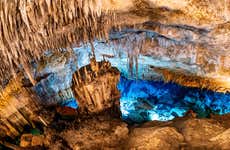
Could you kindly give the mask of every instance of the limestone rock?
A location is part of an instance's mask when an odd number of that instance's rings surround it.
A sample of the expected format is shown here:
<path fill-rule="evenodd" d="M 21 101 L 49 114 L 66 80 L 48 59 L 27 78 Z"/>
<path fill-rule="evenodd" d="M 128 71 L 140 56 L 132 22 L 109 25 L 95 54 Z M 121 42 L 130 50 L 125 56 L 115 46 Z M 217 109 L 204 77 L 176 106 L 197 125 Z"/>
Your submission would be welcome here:
<path fill-rule="evenodd" d="M 72 107 L 68 107 L 64 106 L 66 107 L 57 107 L 56 110 L 58 114 L 59 114 L 62 119 L 70 119 L 76 117 L 77 113 L 76 109 L 70 108 Z"/>
<path fill-rule="evenodd" d="M 35 146 L 43 146 L 43 144 L 44 136 L 42 135 L 37 135 L 27 134 L 23 134 L 20 139 L 20 146 L 26 148 L 27 146 L 27 148 Z"/>
<path fill-rule="evenodd" d="M 42 97 L 42 103 L 51 105 L 59 103 L 65 102 L 74 98 L 71 88 L 70 88 L 72 84 L 72 74 L 76 71 L 77 65 L 76 58 L 74 54 L 70 52 L 66 51 L 67 52 L 63 52 L 47 54 L 38 64 L 36 71 L 36 78 L 38 82 L 33 88 L 34 88 L 38 95 Z"/>
<path fill-rule="evenodd" d="M 127 149 L 143 149 L 160 150 L 164 149 L 165 150 L 173 150 L 173 149 L 177 150 L 179 148 L 180 142 L 181 144 L 184 140 L 184 137 L 179 133 L 177 132 L 175 128 L 171 127 L 161 127 L 163 128 L 157 127 L 153 127 L 149 128 L 135 128 L 130 136 L 130 137 L 128 140 L 128 144 Z"/>
<path fill-rule="evenodd" d="M 81 68 L 73 74 L 73 84 L 72 89 L 77 100 L 79 104 L 79 112 L 82 113 L 98 113 L 107 109 L 111 109 L 112 108 L 116 109 L 114 113 L 115 114 L 119 114 L 119 102 L 120 94 L 118 89 L 117 88 L 117 84 L 119 81 L 120 77 L 120 73 L 115 67 L 111 67 L 110 63 L 106 61 L 103 61 L 99 62 L 95 62 Z"/>
<path fill-rule="evenodd" d="M 147 56 L 149 59 L 154 58 L 156 67 L 164 67 L 164 69 L 180 70 L 182 75 L 187 71 L 202 78 L 210 77 L 215 81 L 220 81 L 224 86 L 220 86 L 218 90 L 225 92 L 225 87 L 229 88 L 229 46 L 229 15 L 230 9 L 229 0 L 216 1 L 212 0 L 202 0 L 204 1 L 192 0 L 161 1 L 157 0 L 130 0 L 123 4 L 121 0 L 113 1 L 100 0 L 93 2 L 79 0 L 67 2 L 53 2 L 42 0 L 38 2 L 26 2 L 18 0 L 7 3 L 2 3 L 1 7 L 3 11 L 0 16 L 3 35 L 0 40 L 0 44 L 2 51 L 0 54 L 2 64 L 0 77 L 8 77 L 13 74 L 15 65 L 23 61 L 28 61 L 34 58 L 39 58 L 41 53 L 49 49 L 56 51 L 60 48 L 64 48 L 72 46 L 77 46 L 80 42 L 86 43 L 88 40 L 97 39 L 111 40 L 118 47 L 122 46 L 122 51 L 127 51 L 130 64 L 130 70 L 136 67 L 133 62 L 140 62 L 139 55 Z M 115 26 L 123 30 L 116 30 Z M 59 11 L 59 8 L 63 8 L 63 11 Z M 21 23 L 20 28 L 16 26 Z M 39 8 L 38 10 L 33 8 Z"/>
<path fill-rule="evenodd" d="M 88 150 L 93 149 L 113 149 L 120 150 L 125 144 L 126 138 L 127 140 L 129 130 L 127 126 L 127 124 L 123 123 L 121 120 L 117 119 L 111 119 L 111 117 L 107 119 L 99 116 L 99 118 L 94 118 L 87 120 L 82 121 L 78 129 L 68 129 L 62 132 L 60 136 L 62 137 L 64 141 L 66 141 L 71 148 L 86 149 Z"/>
<path fill-rule="evenodd" d="M 214 121 L 206 119 L 191 119 L 187 120 L 178 126 L 181 130 L 181 134 L 182 133 L 184 137 L 186 142 L 193 144 L 198 144 L 207 143 L 209 139 L 216 136 L 221 133 L 226 129 L 223 127 L 218 123 Z"/>
<path fill-rule="evenodd" d="M 31 144 L 33 136 L 32 134 L 23 134 L 20 139 L 20 146 L 23 147 L 27 147 L 31 146 Z"/>
<path fill-rule="evenodd" d="M 13 138 L 17 136 L 22 132 L 25 125 L 33 126 L 34 125 L 32 120 L 37 116 L 36 111 L 37 111 L 41 108 L 38 104 L 39 98 L 31 89 L 23 87 L 21 82 L 22 78 L 22 74 L 18 74 L 16 79 L 12 79 L 6 87 L 0 91 L 1 92 L 0 97 L 0 129 L 2 133 L 0 134 L 0 138 L 7 136 L 9 136 Z"/>
<path fill-rule="evenodd" d="M 227 150 L 230 149 L 230 129 L 225 130 L 223 133 L 222 133 L 210 139 L 211 142 L 213 142 L 223 150 Z"/>
<path fill-rule="evenodd" d="M 42 135 L 37 135 L 32 137 L 31 146 L 42 146 L 43 144 L 44 136 Z"/>
<path fill-rule="evenodd" d="M 122 124 L 121 125 L 116 127 L 115 132 L 114 132 L 117 137 L 121 138 L 122 137 L 124 139 L 126 139 L 128 136 L 129 131 L 127 127 L 127 124 L 124 123 Z"/>

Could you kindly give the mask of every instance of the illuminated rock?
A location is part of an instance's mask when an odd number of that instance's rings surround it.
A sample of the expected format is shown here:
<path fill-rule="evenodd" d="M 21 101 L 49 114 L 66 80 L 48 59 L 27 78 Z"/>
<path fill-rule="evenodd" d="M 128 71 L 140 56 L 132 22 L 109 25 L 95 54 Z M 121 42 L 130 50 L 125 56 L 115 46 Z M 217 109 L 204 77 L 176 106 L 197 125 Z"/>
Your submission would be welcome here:
<path fill-rule="evenodd" d="M 230 133 L 230 129 L 227 130 L 220 134 L 216 136 L 211 138 L 210 141 L 216 143 L 214 144 L 218 146 L 222 149 L 230 149 L 230 135 L 229 137 Z"/>
<path fill-rule="evenodd" d="M 19 135 L 23 130 L 25 125 L 34 126 L 33 120 L 35 119 L 36 121 L 36 111 L 38 111 L 40 107 L 38 103 L 39 99 L 36 95 L 31 89 L 23 87 L 22 82 L 21 84 L 22 75 L 18 74 L 18 76 L 15 80 L 11 80 L 7 86 L 1 91 L 0 101 L 1 105 L 0 110 L 0 124 L 1 132 L 3 132 L 3 136 L 9 136 L 13 138 Z"/>
<path fill-rule="evenodd" d="M 61 137 L 59 141 L 60 144 L 63 145 L 61 141 L 66 141 L 71 148 L 74 149 L 107 149 L 105 148 L 112 149 L 110 148 L 117 149 L 121 149 L 126 145 L 126 141 L 129 135 L 129 129 L 127 124 L 116 118 L 113 118 L 110 116 L 105 117 L 101 116 L 96 116 L 98 117 L 93 117 L 90 119 L 84 120 L 83 119 L 79 125 L 76 125 L 80 128 L 79 129 L 73 128 L 62 131 L 59 136 Z M 51 149 L 58 144 L 53 142 L 49 146 Z M 50 133 L 54 135 L 54 132 Z M 100 123 L 97 122 L 100 121 Z"/>
<path fill-rule="evenodd" d="M 179 125 L 178 125 L 181 129 L 181 133 L 183 134 L 186 141 L 195 147 L 196 146 L 201 146 L 201 147 L 205 145 L 208 146 L 209 139 L 218 135 L 224 131 L 226 129 L 219 124 L 214 121 L 212 123 L 212 120 L 202 120 L 194 119 L 190 119 L 186 121 Z M 195 133 L 193 132 L 196 131 Z"/>
<path fill-rule="evenodd" d="M 230 83 L 228 79 L 228 75 L 226 78 L 206 77 L 205 77 L 194 75 L 189 73 L 185 73 L 182 71 L 175 70 L 173 71 L 169 69 L 152 67 L 154 70 L 155 71 L 161 74 L 162 74 L 164 81 L 169 82 L 174 82 L 181 85 L 189 87 L 194 87 L 204 89 L 202 88 L 214 91 L 226 93 L 230 92 Z"/>
<path fill-rule="evenodd" d="M 180 67 L 182 74 L 187 71 L 195 76 L 222 81 L 226 79 L 225 87 L 229 88 L 229 54 L 229 40 L 230 35 L 229 24 L 229 15 L 230 9 L 229 0 L 219 1 L 210 1 L 185 0 L 181 1 L 137 0 L 130 0 L 123 4 L 122 1 L 103 0 L 89 1 L 83 1 L 79 0 L 67 2 L 55 2 L 40 0 L 37 2 L 30 2 L 18 1 L 6 3 L 3 1 L 1 7 L 3 11 L 1 15 L 1 24 L 3 35 L 0 40 L 1 49 L 3 53 L 0 53 L 2 64 L 0 76 L 2 81 L 6 78 L 10 78 L 16 72 L 16 68 L 22 67 L 31 81 L 33 81 L 33 74 L 30 73 L 30 68 L 28 62 L 32 59 L 36 60 L 41 58 L 42 54 L 48 49 L 55 52 L 64 48 L 77 47 L 83 43 L 91 42 L 96 39 L 106 41 L 115 45 L 121 51 L 127 52 L 129 74 L 136 77 L 135 74 L 139 74 L 139 69 L 142 65 L 140 60 L 145 56 L 150 59 L 154 58 L 156 64 L 151 65 L 175 71 Z M 228 90 L 222 89 L 220 91 L 226 92 Z M 148 76 L 143 77 L 147 79 L 150 73 L 147 73 Z M 59 8 L 63 8 L 63 11 L 59 11 Z M 21 24 L 18 30 L 17 24 Z M 209 87 L 203 82 L 203 86 Z M 160 76 L 154 76 L 155 79 Z M 39 8 L 38 10 L 33 8 Z"/>
<path fill-rule="evenodd" d="M 120 73 L 115 67 L 111 67 L 111 65 L 108 61 L 94 62 L 97 60 L 92 60 L 90 64 L 81 68 L 74 73 L 73 78 L 73 82 L 72 89 L 77 100 L 79 104 L 79 111 L 82 113 L 98 113 L 105 110 L 110 108 L 115 109 L 115 110 L 114 114 L 118 113 L 119 115 L 119 101 L 120 95 L 119 91 L 116 86 L 119 81 L 120 77 Z"/>
<path fill-rule="evenodd" d="M 157 81 L 135 80 L 131 80 L 121 76 L 120 83 L 119 81 L 118 88 L 121 93 L 120 104 L 121 106 L 122 118 L 127 121 L 131 123 L 138 123 L 147 121 L 152 120 L 160 120 L 162 121 L 171 120 L 175 118 L 185 116 L 187 111 L 193 110 L 197 117 L 200 118 L 209 117 L 214 114 L 228 114 L 230 111 L 230 93 L 225 93 L 227 94 L 196 88 L 191 88 L 185 87 L 172 83 L 166 83 Z"/>
<path fill-rule="evenodd" d="M 62 52 L 59 53 L 49 54 L 42 59 L 38 65 L 36 70 L 36 74 L 37 84 L 33 87 L 37 93 L 41 98 L 43 104 L 53 105 L 62 103 L 66 103 L 67 101 L 71 101 L 74 97 L 71 89 L 72 81 L 72 74 L 76 71 L 77 67 L 76 63 L 76 57 L 70 52 L 66 52 L 60 53 Z"/>
<path fill-rule="evenodd" d="M 44 0 L 30 1 L 20 0 L 8 1 L 0 1 L 0 29 L 2 33 L 0 37 L 0 81 L 2 86 L 4 81 L 18 77 L 17 73 L 23 70 L 42 100 L 37 99 L 31 92 L 29 88 L 13 86 L 8 89 L 6 88 L 0 98 L 0 126 L 1 136 L 7 135 L 12 137 L 16 136 L 22 131 L 25 124 L 33 125 L 31 118 L 38 107 L 33 104 L 32 100 L 41 102 L 45 105 L 55 105 L 59 103 L 68 103 L 76 97 L 80 107 L 79 112 L 90 113 L 100 112 L 119 104 L 119 93 L 116 87 L 119 79 L 119 71 L 107 65 L 103 70 L 94 59 L 89 66 L 76 72 L 76 66 L 81 65 L 85 66 L 90 62 L 89 57 L 86 52 L 80 60 L 86 59 L 81 62 L 77 60 L 69 61 L 73 55 L 56 55 L 57 57 L 50 57 L 52 61 L 47 61 L 41 57 L 44 52 L 48 50 L 54 53 L 68 50 L 74 47 L 86 46 L 88 42 L 102 43 L 109 48 L 111 52 L 105 53 L 105 49 L 98 47 L 93 55 L 97 61 L 108 59 L 114 67 L 115 65 L 128 79 L 160 80 L 177 83 L 184 86 L 205 90 L 190 89 L 178 88 L 182 94 L 184 91 L 187 95 L 176 95 L 177 91 L 166 92 L 155 88 L 156 96 L 147 89 L 142 89 L 132 82 L 133 87 L 130 91 L 122 89 L 125 94 L 121 99 L 123 115 L 128 116 L 133 120 L 139 122 L 149 120 L 165 120 L 180 116 L 191 107 L 197 113 L 197 117 L 202 116 L 207 117 L 213 113 L 224 114 L 229 113 L 230 65 L 229 51 L 230 47 L 230 0 L 129 0 L 125 2 L 121 0 L 78 0 L 60 1 Z M 44 62 L 44 66 L 40 64 L 35 75 L 30 62 Z M 184 100 L 185 108 L 175 99 L 174 94 L 178 99 Z M 72 73 L 76 75 L 72 80 Z M 74 79 L 74 86 L 70 85 Z M 214 92 L 207 91 L 206 89 L 214 91 Z M 133 95 L 131 98 L 126 95 Z M 213 93 L 217 91 L 223 93 Z M 146 100 L 147 96 L 151 100 Z M 130 99 L 135 99 L 131 103 Z M 134 88 L 138 89 L 136 93 Z M 148 88 L 153 86 L 145 86 Z M 117 134 L 119 136 L 119 128 Z"/>
<path fill-rule="evenodd" d="M 23 134 L 20 139 L 20 147 L 27 148 L 33 146 L 31 147 L 36 146 L 43 146 L 43 144 L 44 136 L 40 135 L 24 134 Z"/>
<path fill-rule="evenodd" d="M 216 71 L 223 66 L 229 63 L 219 63 L 222 61 L 217 61 L 215 65 L 216 73 L 206 70 L 208 66 L 199 66 L 205 63 L 197 63 L 196 61 L 189 63 L 186 59 L 189 57 L 189 61 L 193 59 L 193 53 L 189 46 L 187 51 L 182 51 L 172 50 L 176 47 L 173 47 L 170 52 L 167 48 L 162 48 L 162 50 L 155 50 L 155 46 L 142 47 L 142 51 L 141 51 L 136 54 L 130 59 L 128 55 L 132 55 L 133 51 L 130 49 L 128 45 L 132 45 L 135 40 L 127 42 L 123 45 L 121 45 L 123 37 L 122 35 L 116 38 L 122 38 L 114 44 L 108 45 L 104 43 L 96 42 L 94 43 L 95 47 L 95 53 L 97 61 L 105 59 L 111 62 L 112 66 L 117 67 L 122 74 L 126 77 L 132 79 L 155 80 L 163 80 L 166 82 L 174 82 L 181 85 L 189 87 L 194 87 L 207 89 L 219 92 L 227 93 L 229 90 L 230 81 L 228 77 L 228 72 L 225 67 L 225 72 L 221 71 Z M 74 48 L 75 53 L 78 58 L 78 66 L 81 67 L 88 64 L 90 62 L 88 58 L 91 55 L 90 46 L 83 46 Z M 131 34 L 127 33 L 129 35 L 127 38 L 133 38 L 132 35 L 138 40 L 138 34 L 133 31 L 135 33 Z M 133 64 L 131 65 L 129 64 L 131 60 L 132 59 Z M 162 38 L 159 34 L 156 37 Z M 148 41 L 145 41 L 144 44 L 148 43 Z M 184 54 L 186 53 L 190 53 L 191 51 L 191 57 L 190 54 Z M 124 36 L 127 36 L 125 33 Z M 202 58 L 204 55 L 201 55 Z"/>

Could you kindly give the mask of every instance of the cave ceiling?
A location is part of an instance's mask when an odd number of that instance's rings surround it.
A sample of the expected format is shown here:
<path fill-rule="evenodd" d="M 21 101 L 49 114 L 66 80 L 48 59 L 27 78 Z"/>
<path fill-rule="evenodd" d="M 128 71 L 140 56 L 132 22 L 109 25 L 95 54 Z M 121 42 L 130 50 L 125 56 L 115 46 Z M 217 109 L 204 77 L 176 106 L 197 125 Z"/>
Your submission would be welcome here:
<path fill-rule="evenodd" d="M 92 41 L 101 41 L 114 47 L 118 47 L 127 53 L 127 57 L 135 60 L 136 57 L 149 57 L 148 67 L 154 72 L 161 74 L 166 81 L 174 81 L 181 84 L 196 87 L 203 87 L 223 92 L 230 91 L 230 0 L 125 0 L 70 0 L 66 1 L 60 0 L 0 0 L 0 28 L 1 32 L 0 41 L 0 55 L 1 61 L 0 74 L 3 80 L 14 74 L 21 63 L 25 71 L 29 73 L 30 67 L 27 63 L 32 60 L 39 60 L 41 54 L 48 50 L 60 51 L 64 48 L 70 48 L 80 47 L 85 43 Z M 151 61 L 168 62 L 166 66 L 154 63 Z"/>

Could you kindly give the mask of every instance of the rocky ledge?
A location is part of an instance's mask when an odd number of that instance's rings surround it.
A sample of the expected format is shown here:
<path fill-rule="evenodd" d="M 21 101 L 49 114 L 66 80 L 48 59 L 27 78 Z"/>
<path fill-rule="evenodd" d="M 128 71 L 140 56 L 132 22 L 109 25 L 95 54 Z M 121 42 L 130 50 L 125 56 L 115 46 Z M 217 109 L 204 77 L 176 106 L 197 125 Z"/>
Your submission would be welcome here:
<path fill-rule="evenodd" d="M 212 116 L 208 119 L 197 119 L 191 112 L 185 117 L 181 118 L 177 118 L 171 121 L 165 122 L 154 121 L 145 123 L 141 125 L 137 124 L 129 125 L 122 121 L 121 119 L 113 117 L 107 113 L 102 113 L 98 115 L 78 118 L 76 117 L 72 121 L 57 119 L 54 109 L 50 109 L 42 112 L 44 114 L 49 113 L 47 120 L 50 120 L 50 124 L 42 129 L 44 131 L 37 134 L 24 134 L 21 138 L 21 147 L 16 146 L 13 148 L 22 149 L 48 149 L 55 150 L 64 149 L 68 150 L 88 149 L 150 149 L 156 150 L 189 149 L 230 149 L 230 115 L 220 116 Z"/>

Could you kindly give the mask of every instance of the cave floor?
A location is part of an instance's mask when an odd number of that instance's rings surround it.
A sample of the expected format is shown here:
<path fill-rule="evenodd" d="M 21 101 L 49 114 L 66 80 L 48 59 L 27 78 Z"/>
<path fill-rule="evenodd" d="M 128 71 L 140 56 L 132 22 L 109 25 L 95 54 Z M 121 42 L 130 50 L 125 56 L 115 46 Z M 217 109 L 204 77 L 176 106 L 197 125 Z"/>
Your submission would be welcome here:
<path fill-rule="evenodd" d="M 174 120 L 165 122 L 153 121 L 140 124 L 136 124 L 128 125 L 119 118 L 113 117 L 107 112 L 93 116 L 89 116 L 80 118 L 76 117 L 69 120 L 64 120 L 57 117 L 56 112 L 52 110 L 44 110 L 42 115 L 49 114 L 45 119 L 50 122 L 48 126 L 43 128 L 44 132 L 39 135 L 34 136 L 30 146 L 18 149 L 44 149 L 59 150 L 63 149 L 67 150 L 90 149 L 112 149 L 116 150 L 123 149 L 151 149 L 156 150 L 181 149 L 185 150 L 196 149 L 217 149 L 215 150 L 224 149 L 230 149 L 230 114 L 219 116 L 211 116 L 211 118 L 201 119 L 195 118 L 192 114 L 188 114 L 186 117 L 176 118 Z M 23 146 L 22 139 L 20 145 Z M 25 140 L 23 144 L 27 144 Z"/>

